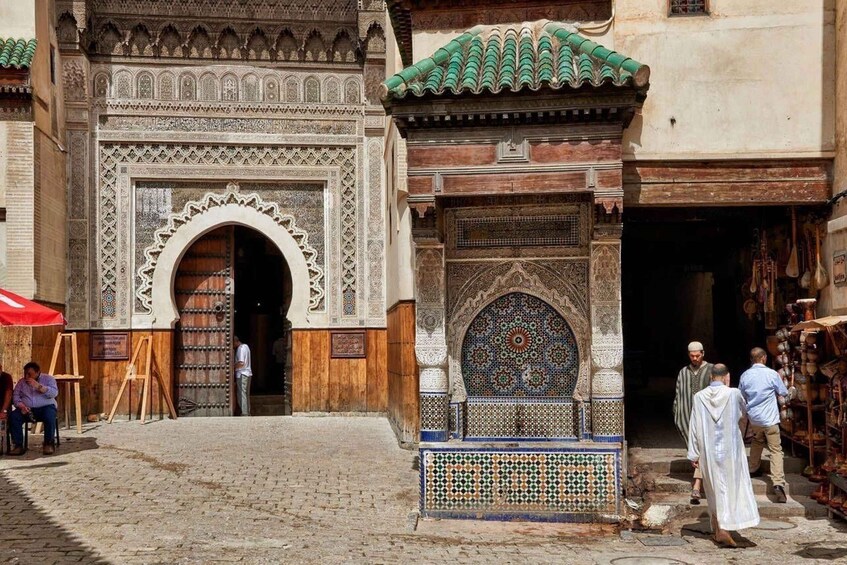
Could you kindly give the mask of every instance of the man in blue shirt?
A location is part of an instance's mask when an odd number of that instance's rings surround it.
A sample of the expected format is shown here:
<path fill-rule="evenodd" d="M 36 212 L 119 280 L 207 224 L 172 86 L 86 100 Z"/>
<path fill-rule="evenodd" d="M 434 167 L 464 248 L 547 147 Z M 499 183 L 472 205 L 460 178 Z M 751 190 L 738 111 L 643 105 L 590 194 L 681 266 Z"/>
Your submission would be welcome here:
<path fill-rule="evenodd" d="M 750 355 L 752 367 L 743 373 L 740 380 L 739 389 L 747 403 L 747 411 L 754 435 L 750 452 L 749 468 L 752 476 L 759 476 L 762 450 L 766 444 L 771 455 L 770 464 L 771 478 L 777 502 L 786 503 L 785 480 L 783 466 L 783 455 L 779 425 L 780 418 L 779 413 L 778 396 L 788 396 L 788 391 L 777 373 L 766 366 L 767 354 L 764 349 L 758 347 L 751 350 Z"/>
<path fill-rule="evenodd" d="M 40 372 L 40 366 L 33 361 L 24 365 L 24 378 L 19 380 L 13 391 L 12 400 L 16 409 L 9 415 L 9 427 L 15 448 L 10 451 L 9 455 L 23 455 L 23 426 L 25 421 L 41 421 L 44 425 L 44 435 L 43 454 L 49 455 L 54 453 L 55 426 L 56 422 L 58 387 L 54 377 Z"/>

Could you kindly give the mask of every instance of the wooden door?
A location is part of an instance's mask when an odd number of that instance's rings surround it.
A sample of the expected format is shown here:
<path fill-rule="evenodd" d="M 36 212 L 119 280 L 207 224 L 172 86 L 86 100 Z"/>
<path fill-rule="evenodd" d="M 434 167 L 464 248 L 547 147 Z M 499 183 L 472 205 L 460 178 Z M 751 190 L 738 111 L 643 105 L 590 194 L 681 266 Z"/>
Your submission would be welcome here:
<path fill-rule="evenodd" d="M 179 317 L 175 338 L 175 376 L 177 405 L 180 416 L 228 416 L 233 414 L 232 370 L 233 275 L 232 266 L 233 227 L 227 226 L 208 233 L 193 244 L 182 259 L 175 278 L 174 290 Z"/>

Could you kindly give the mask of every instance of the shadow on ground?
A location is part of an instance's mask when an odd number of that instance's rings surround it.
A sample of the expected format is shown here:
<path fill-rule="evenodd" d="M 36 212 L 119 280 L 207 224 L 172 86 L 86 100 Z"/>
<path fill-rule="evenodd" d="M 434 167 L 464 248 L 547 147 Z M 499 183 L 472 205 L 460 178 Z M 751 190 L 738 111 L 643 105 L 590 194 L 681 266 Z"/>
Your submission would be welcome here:
<path fill-rule="evenodd" d="M 26 470 L 33 466 L 21 466 L 0 472 L 0 524 L 0 545 L 3 549 L 3 563 L 78 563 L 105 564 L 110 563 L 91 548 L 79 541 L 75 535 L 58 523 L 34 503 L 15 482 L 26 480 Z M 60 467 L 66 463 L 55 461 L 37 465 Z"/>
<path fill-rule="evenodd" d="M 28 440 L 28 449 L 22 456 L 13 456 L 3 455 L 0 461 L 42 460 L 49 461 L 52 457 L 70 454 L 99 448 L 94 437 L 61 437 L 59 446 L 57 446 L 54 456 L 46 456 L 42 454 L 43 435 L 39 434 L 30 434 Z"/>
<path fill-rule="evenodd" d="M 815 542 L 796 552 L 793 554 L 802 558 L 829 561 L 835 561 L 842 562 L 847 556 L 847 545 L 830 542 Z"/>
<path fill-rule="evenodd" d="M 696 522 L 683 525 L 681 529 L 681 534 L 683 538 L 688 536 L 703 539 L 712 540 L 712 533 L 708 518 L 702 518 Z M 737 545 L 737 549 L 744 549 L 757 547 L 756 543 L 737 532 L 729 532 Z M 716 542 L 716 547 L 720 547 Z"/>

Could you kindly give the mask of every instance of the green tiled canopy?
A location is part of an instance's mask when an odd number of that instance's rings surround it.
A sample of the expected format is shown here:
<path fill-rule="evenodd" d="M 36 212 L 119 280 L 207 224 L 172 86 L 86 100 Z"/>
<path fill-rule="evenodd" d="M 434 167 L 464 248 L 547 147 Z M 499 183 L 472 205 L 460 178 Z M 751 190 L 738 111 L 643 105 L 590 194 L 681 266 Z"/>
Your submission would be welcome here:
<path fill-rule="evenodd" d="M 0 38 L 0 67 L 6 68 L 10 67 L 21 68 L 30 68 L 36 49 L 36 39 L 17 39 L 13 38 L 5 39 Z"/>
<path fill-rule="evenodd" d="M 649 67 L 583 37 L 562 24 L 545 20 L 517 25 L 476 26 L 437 50 L 432 56 L 406 68 L 385 81 L 384 100 L 403 98 L 410 93 L 419 97 L 427 95 L 497 93 L 503 91 L 539 90 L 544 87 L 553 89 L 578 88 L 584 85 L 598 86 L 607 84 L 645 89 L 649 81 Z"/>

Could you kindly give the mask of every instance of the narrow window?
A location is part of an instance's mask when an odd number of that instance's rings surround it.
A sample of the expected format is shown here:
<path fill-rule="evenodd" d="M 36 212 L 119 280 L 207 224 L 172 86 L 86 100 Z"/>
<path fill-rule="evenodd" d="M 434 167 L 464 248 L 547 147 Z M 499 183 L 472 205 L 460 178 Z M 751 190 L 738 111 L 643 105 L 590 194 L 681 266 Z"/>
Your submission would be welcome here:
<path fill-rule="evenodd" d="M 56 85 L 55 72 L 55 49 L 52 45 L 50 48 L 50 67 L 51 83 Z"/>
<path fill-rule="evenodd" d="M 699 15 L 708 15 L 708 0 L 669 0 L 669 15 L 672 16 Z"/>

